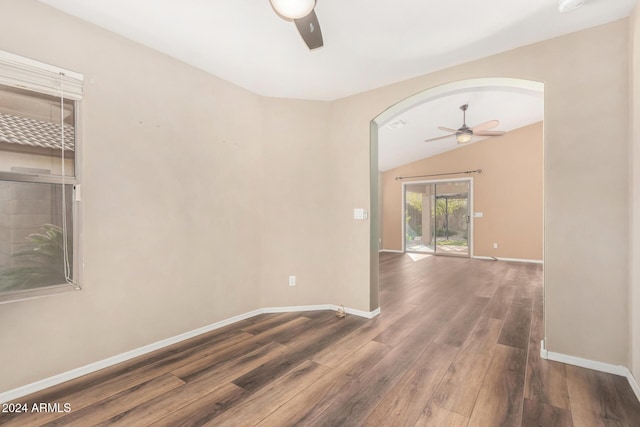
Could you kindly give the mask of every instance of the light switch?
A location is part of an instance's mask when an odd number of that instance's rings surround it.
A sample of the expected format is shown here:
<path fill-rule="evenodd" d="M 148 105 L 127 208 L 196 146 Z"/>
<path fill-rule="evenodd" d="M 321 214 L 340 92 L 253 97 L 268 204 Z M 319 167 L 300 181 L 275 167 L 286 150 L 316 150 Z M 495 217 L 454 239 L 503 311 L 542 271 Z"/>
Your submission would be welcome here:
<path fill-rule="evenodd" d="M 365 219 L 366 211 L 363 209 L 356 209 L 358 208 L 354 209 L 354 219 L 359 220 L 363 220 Z"/>
<path fill-rule="evenodd" d="M 482 218 L 483 216 L 483 212 L 474 212 L 474 218 Z"/>

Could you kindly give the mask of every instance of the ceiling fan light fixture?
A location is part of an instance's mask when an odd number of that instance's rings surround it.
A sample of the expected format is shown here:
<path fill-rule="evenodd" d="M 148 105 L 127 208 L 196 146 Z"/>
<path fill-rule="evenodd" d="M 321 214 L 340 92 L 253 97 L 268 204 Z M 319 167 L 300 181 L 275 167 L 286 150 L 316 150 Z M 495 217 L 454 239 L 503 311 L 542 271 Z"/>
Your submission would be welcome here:
<path fill-rule="evenodd" d="M 448 138 L 455 136 L 457 144 L 465 144 L 471 142 L 474 136 L 485 137 L 501 136 L 505 134 L 505 131 L 495 130 L 491 131 L 488 129 L 493 129 L 499 125 L 499 120 L 492 120 L 470 127 L 466 123 L 466 112 L 469 106 L 466 104 L 459 107 L 463 114 L 463 123 L 461 127 L 457 129 L 442 126 L 438 126 L 438 129 L 442 131 L 449 132 L 449 134 L 426 139 L 423 142 L 429 142 Z"/>
<path fill-rule="evenodd" d="M 470 142 L 473 136 L 471 132 L 463 132 L 456 135 L 456 139 L 458 143 L 462 144 Z"/>
<path fill-rule="evenodd" d="M 559 5 L 558 7 L 560 12 L 563 13 L 570 12 L 579 8 L 584 5 L 585 1 L 586 0 L 559 0 Z"/>
<path fill-rule="evenodd" d="M 315 6 L 316 0 L 269 0 L 274 10 L 280 15 L 289 19 L 299 19 L 309 15 Z"/>

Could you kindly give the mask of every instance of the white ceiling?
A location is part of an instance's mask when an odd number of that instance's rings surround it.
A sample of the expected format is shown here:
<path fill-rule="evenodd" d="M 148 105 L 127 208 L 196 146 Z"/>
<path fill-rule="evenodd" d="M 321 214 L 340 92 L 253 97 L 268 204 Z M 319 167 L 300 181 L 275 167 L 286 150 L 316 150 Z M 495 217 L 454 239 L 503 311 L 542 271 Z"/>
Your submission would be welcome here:
<path fill-rule="evenodd" d="M 266 0 L 41 0 L 45 3 L 162 52 L 254 92 L 267 96 L 323 100 L 336 99 L 528 44 L 615 20 L 628 16 L 637 0 L 586 0 L 585 6 L 571 13 L 559 14 L 557 0 L 317 0 L 316 11 L 324 38 L 324 47 L 310 52 L 297 32 L 294 24 L 277 16 Z"/>
<path fill-rule="evenodd" d="M 285 21 L 274 12 L 267 0 L 38 0 L 47 4 L 185 62 L 256 93 L 266 96 L 320 100 L 333 100 L 515 48 L 619 19 L 629 15 L 637 0 L 585 0 L 584 7 L 569 13 L 558 13 L 558 0 L 317 0 L 316 11 L 324 37 L 324 47 L 309 52 L 292 22 Z M 406 121 L 405 126 L 392 130 L 387 124 L 379 130 L 379 168 L 384 170 L 459 147 L 453 138 L 424 144 L 424 139 L 444 135 L 436 126 L 458 128 L 463 123 L 459 105 L 470 103 L 466 124 L 472 126 L 494 118 L 501 122 L 498 129 L 508 131 L 543 120 L 543 99 L 541 93 L 488 89 L 458 93 L 417 106 L 393 119 Z"/>

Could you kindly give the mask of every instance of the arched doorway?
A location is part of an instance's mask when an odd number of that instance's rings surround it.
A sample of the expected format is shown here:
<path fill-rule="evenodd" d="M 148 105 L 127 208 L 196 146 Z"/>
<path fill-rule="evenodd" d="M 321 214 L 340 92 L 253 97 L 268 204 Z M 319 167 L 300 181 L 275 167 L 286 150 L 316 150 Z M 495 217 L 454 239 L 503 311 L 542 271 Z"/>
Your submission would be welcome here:
<path fill-rule="evenodd" d="M 370 198 L 371 202 L 370 241 L 370 307 L 373 312 L 380 307 L 378 295 L 379 289 L 379 251 L 381 247 L 382 222 L 380 213 L 380 201 L 382 197 L 379 180 L 379 143 L 380 129 L 392 123 L 394 119 L 406 112 L 419 106 L 449 97 L 474 91 L 490 89 L 499 91 L 516 92 L 534 92 L 544 95 L 544 84 L 540 82 L 511 78 L 479 78 L 453 82 L 431 88 L 407 98 L 385 110 L 372 120 L 370 124 Z M 540 206 L 540 210 L 544 213 L 544 206 Z"/>

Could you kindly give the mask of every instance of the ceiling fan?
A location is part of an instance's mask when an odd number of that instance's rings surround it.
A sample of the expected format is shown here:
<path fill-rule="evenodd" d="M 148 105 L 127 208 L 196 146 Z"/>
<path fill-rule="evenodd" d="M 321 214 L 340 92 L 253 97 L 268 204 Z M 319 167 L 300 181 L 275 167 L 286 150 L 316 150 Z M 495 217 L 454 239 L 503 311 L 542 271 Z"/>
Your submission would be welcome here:
<path fill-rule="evenodd" d="M 271 5 L 278 15 L 287 20 L 293 20 L 300 34 L 310 50 L 312 50 L 323 46 L 323 38 L 318 20 L 314 10 L 316 2 L 316 0 L 270 0 Z"/>
<path fill-rule="evenodd" d="M 440 126 L 437 128 L 443 131 L 450 132 L 448 135 L 427 139 L 424 142 L 428 142 L 447 138 L 455 135 L 458 144 L 464 144 L 470 142 L 473 136 L 500 136 L 505 134 L 505 131 L 494 131 L 488 130 L 499 126 L 499 120 L 493 120 L 482 123 L 472 127 L 468 127 L 466 124 L 466 112 L 468 108 L 468 104 L 465 104 L 459 107 L 463 112 L 463 123 L 460 128 L 456 129 Z"/>

